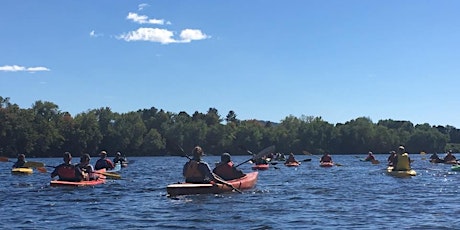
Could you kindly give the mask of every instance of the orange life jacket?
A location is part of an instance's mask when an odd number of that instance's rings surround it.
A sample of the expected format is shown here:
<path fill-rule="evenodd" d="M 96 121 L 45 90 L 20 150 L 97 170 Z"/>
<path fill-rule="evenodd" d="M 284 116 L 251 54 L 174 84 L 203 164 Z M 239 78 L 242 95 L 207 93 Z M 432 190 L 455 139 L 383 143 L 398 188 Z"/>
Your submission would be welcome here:
<path fill-rule="evenodd" d="M 199 170 L 198 168 L 199 164 L 200 163 L 194 160 L 192 160 L 188 162 L 187 165 L 184 175 L 186 179 L 189 178 L 203 178 L 204 176 Z"/>

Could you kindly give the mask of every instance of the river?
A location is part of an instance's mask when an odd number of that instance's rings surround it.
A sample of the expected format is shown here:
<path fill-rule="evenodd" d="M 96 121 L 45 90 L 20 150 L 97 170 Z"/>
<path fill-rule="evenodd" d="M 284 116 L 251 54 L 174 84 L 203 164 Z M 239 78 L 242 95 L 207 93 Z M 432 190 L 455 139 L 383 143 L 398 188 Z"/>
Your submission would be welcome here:
<path fill-rule="evenodd" d="M 334 161 L 343 165 L 330 168 L 320 168 L 317 156 L 300 155 L 295 155 L 298 160 L 312 158 L 311 162 L 303 162 L 298 168 L 291 168 L 278 164 L 265 171 L 260 171 L 256 188 L 238 193 L 214 195 L 196 195 L 171 198 L 167 196 L 165 187 L 169 184 L 182 181 L 181 169 L 187 158 L 175 157 L 132 157 L 133 163 L 121 170 L 122 180 L 109 180 L 104 184 L 93 187 L 70 188 L 49 186 L 49 174 L 36 171 L 30 176 L 11 175 L 10 170 L 12 162 L 0 162 L 0 229 L 185 229 L 375 229 L 391 229 L 395 228 L 418 229 L 460 229 L 460 222 L 456 216 L 460 214 L 460 209 L 458 197 L 460 175 L 450 169 L 450 165 L 429 163 L 418 154 L 411 154 L 413 168 L 417 171 L 417 176 L 410 178 L 396 178 L 385 174 L 385 164 L 373 165 L 368 162 L 360 162 L 355 155 L 334 155 Z M 39 161 L 49 165 L 56 165 L 62 162 L 59 158 L 35 158 L 28 161 Z M 212 165 L 219 160 L 219 156 L 205 156 L 204 160 Z M 249 156 L 236 156 L 232 158 L 236 163 L 246 161 Z M 246 172 L 251 171 L 251 165 L 247 163 L 239 167 Z M 375 155 L 382 162 L 386 161 L 387 155 Z M 90 163 L 95 163 L 95 157 Z"/>

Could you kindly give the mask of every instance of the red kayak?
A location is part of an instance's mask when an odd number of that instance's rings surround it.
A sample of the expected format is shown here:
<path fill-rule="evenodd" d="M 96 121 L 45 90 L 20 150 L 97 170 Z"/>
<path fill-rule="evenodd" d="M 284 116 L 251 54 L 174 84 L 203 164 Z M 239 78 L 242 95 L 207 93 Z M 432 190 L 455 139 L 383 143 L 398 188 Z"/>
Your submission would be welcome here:
<path fill-rule="evenodd" d="M 284 164 L 286 165 L 284 166 L 291 167 L 297 167 L 302 163 L 300 162 L 289 162 Z"/>
<path fill-rule="evenodd" d="M 175 184 L 171 184 L 167 186 L 167 192 L 169 196 L 187 195 L 200 194 L 217 194 L 221 193 L 230 192 L 234 189 L 230 186 L 222 184 L 210 183 L 201 184 L 189 183 L 177 183 Z M 233 180 L 227 181 L 226 182 L 231 185 L 235 188 L 240 190 L 253 188 L 256 184 L 258 176 L 258 172 L 252 172 L 245 175 L 244 177 Z"/>
<path fill-rule="evenodd" d="M 334 163 L 332 162 L 321 162 L 320 165 L 320 167 L 330 167 L 334 166 Z"/>
<path fill-rule="evenodd" d="M 88 186 L 93 186 L 105 183 L 106 179 L 105 175 L 99 174 L 99 178 L 96 180 L 91 180 L 87 181 L 85 180 L 77 182 L 64 181 L 56 180 L 52 180 L 50 183 L 51 186 L 71 186 L 75 187 Z M 96 172 L 100 173 L 104 173 L 107 171 L 104 169 L 100 169 L 102 170 L 96 170 Z"/>
<path fill-rule="evenodd" d="M 269 164 L 260 164 L 258 165 L 253 165 L 252 168 L 254 170 L 268 170 L 269 168 Z"/>

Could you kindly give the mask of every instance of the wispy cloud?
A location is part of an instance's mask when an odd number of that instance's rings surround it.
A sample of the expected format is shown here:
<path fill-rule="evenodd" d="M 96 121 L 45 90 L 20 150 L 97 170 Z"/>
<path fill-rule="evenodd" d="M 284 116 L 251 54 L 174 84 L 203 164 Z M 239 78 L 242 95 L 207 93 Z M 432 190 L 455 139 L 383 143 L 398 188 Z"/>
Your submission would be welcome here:
<path fill-rule="evenodd" d="M 122 39 L 126 41 L 143 41 L 158 42 L 163 44 L 176 43 L 188 43 L 194 40 L 202 40 L 210 37 L 205 34 L 200 31 L 202 30 L 191 29 L 187 29 L 183 30 L 180 34 L 180 39 L 174 39 L 174 32 L 165 29 L 153 28 L 140 28 L 135 31 L 132 31 L 128 33 L 118 36 L 118 39 Z"/>
<path fill-rule="evenodd" d="M 7 72 L 35 72 L 46 71 L 50 71 L 50 69 L 45 67 L 27 67 L 15 65 L 6 65 L 4 66 L 0 66 L 0 71 Z"/>
<path fill-rule="evenodd" d="M 129 20 L 131 20 L 134 22 L 141 24 L 154 24 L 158 25 L 171 24 L 170 22 L 165 22 L 165 20 L 163 19 L 149 19 L 149 17 L 145 15 L 138 15 L 140 14 L 130 12 L 126 18 Z"/>
<path fill-rule="evenodd" d="M 138 7 L 138 11 L 142 11 L 143 10 L 150 5 L 146 4 L 147 3 L 141 3 L 143 4 L 139 4 Z"/>
<path fill-rule="evenodd" d="M 103 36 L 103 34 L 97 33 L 93 30 L 89 33 L 90 37 L 98 37 Z"/>

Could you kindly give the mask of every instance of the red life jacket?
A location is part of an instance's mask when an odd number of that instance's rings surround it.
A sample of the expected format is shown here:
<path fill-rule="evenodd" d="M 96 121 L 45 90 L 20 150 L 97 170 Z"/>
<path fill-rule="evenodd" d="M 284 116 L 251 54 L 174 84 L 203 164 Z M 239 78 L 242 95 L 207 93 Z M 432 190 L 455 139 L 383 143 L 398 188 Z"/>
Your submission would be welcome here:
<path fill-rule="evenodd" d="M 222 178 L 222 179 L 227 180 L 235 178 L 235 176 L 233 166 L 233 162 L 230 162 L 226 163 L 222 163 L 217 166 L 213 171 L 216 174 Z"/>
<path fill-rule="evenodd" d="M 58 175 L 61 181 L 62 180 L 76 180 L 79 178 L 77 178 L 75 166 L 71 165 L 60 165 L 57 170 Z"/>

